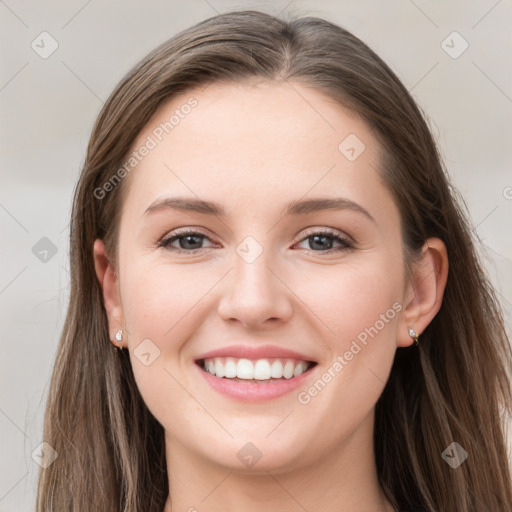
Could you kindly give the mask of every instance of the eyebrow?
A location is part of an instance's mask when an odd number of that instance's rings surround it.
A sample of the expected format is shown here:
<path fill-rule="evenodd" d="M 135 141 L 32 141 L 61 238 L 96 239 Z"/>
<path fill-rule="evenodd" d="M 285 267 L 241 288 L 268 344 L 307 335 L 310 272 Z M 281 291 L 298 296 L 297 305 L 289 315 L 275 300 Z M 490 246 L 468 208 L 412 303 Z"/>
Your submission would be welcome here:
<path fill-rule="evenodd" d="M 376 222 L 372 215 L 364 208 L 354 201 L 344 198 L 313 198 L 311 199 L 294 201 L 287 203 L 281 213 L 283 217 L 287 215 L 298 216 L 322 211 L 337 210 L 349 210 L 361 213 L 373 222 Z M 226 217 L 226 212 L 224 208 L 221 204 L 211 201 L 203 200 L 195 198 L 179 197 L 164 197 L 156 200 L 146 209 L 145 215 L 166 209 L 172 209 L 185 212 L 192 212 L 220 217 Z"/>

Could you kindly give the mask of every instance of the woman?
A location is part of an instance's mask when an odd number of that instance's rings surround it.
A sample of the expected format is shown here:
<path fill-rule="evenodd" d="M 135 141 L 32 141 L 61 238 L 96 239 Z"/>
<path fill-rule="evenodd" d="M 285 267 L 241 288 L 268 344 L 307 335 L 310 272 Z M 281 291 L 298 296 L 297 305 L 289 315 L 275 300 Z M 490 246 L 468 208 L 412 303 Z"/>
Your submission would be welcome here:
<path fill-rule="evenodd" d="M 255 10 L 218 15 L 180 33 L 147 56 L 117 86 L 97 119 L 75 195 L 71 227 L 71 300 L 55 366 L 45 418 L 44 438 L 59 455 L 39 476 L 37 510 L 195 511 L 239 510 L 392 511 L 509 512 L 512 508 L 512 491 L 503 417 L 510 412 L 511 352 L 496 299 L 479 262 L 468 222 L 443 171 L 436 145 L 416 104 L 388 66 L 352 33 L 322 19 L 304 18 L 287 22 Z"/>

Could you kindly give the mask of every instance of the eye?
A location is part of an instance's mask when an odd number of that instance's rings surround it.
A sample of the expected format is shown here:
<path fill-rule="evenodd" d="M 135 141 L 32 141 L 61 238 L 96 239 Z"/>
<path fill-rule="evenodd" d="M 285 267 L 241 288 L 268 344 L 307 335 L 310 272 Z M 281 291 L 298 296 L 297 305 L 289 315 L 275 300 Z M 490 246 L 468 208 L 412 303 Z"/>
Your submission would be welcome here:
<path fill-rule="evenodd" d="M 175 252 L 182 253 L 191 253 L 200 251 L 204 247 L 200 247 L 203 239 L 209 239 L 206 235 L 192 229 L 184 229 L 179 232 L 175 232 L 172 236 L 165 238 L 158 243 L 158 247 L 163 247 Z M 171 245 L 178 241 L 178 247 Z"/>
<path fill-rule="evenodd" d="M 317 252 L 328 253 L 336 252 L 353 248 L 354 246 L 353 242 L 347 238 L 340 235 L 333 231 L 328 230 L 316 231 L 309 234 L 298 243 L 305 241 L 309 241 L 309 245 L 312 249 L 306 249 L 308 252 L 319 253 Z M 341 246 L 333 249 L 333 241 L 338 242 Z"/>

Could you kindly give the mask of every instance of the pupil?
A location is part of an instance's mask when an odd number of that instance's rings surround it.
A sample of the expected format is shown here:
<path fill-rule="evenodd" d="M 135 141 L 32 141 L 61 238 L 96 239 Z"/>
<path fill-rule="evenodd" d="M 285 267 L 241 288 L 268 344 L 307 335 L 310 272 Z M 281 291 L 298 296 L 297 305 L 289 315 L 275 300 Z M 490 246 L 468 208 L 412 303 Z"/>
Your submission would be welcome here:
<path fill-rule="evenodd" d="M 311 238 L 313 238 L 313 243 L 316 244 L 318 240 L 323 240 L 331 238 L 329 236 L 321 235 L 315 235 Z M 321 243 L 319 244 L 321 249 L 325 249 L 326 248 L 325 243 Z M 327 249 L 330 249 L 332 244 L 332 239 L 330 244 L 326 244 L 330 247 L 327 247 Z"/>
<path fill-rule="evenodd" d="M 193 245 L 194 245 L 194 241 L 193 240 L 196 239 L 196 245 L 198 242 L 199 246 L 201 242 L 200 237 L 201 236 L 195 235 L 186 235 L 180 239 L 180 247 L 185 249 L 193 249 L 197 247 L 192 247 L 186 246 L 190 243 L 189 242 Z M 191 243 L 190 240 L 192 240 L 193 241 Z M 183 246 L 185 243 L 185 247 Z"/>

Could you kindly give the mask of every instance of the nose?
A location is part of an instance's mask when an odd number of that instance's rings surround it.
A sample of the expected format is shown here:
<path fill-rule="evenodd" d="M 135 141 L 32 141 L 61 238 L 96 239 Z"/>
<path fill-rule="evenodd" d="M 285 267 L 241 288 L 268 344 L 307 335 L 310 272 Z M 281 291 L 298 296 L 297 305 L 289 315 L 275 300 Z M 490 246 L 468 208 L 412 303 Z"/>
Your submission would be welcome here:
<path fill-rule="evenodd" d="M 223 292 L 218 308 L 218 312 L 222 319 L 232 323 L 238 322 L 246 327 L 259 328 L 267 326 L 275 328 L 277 323 L 287 321 L 293 313 L 292 302 L 293 293 L 273 266 L 265 251 L 256 260 L 249 263 L 236 254 L 234 260 L 234 267 L 225 280 Z"/>

